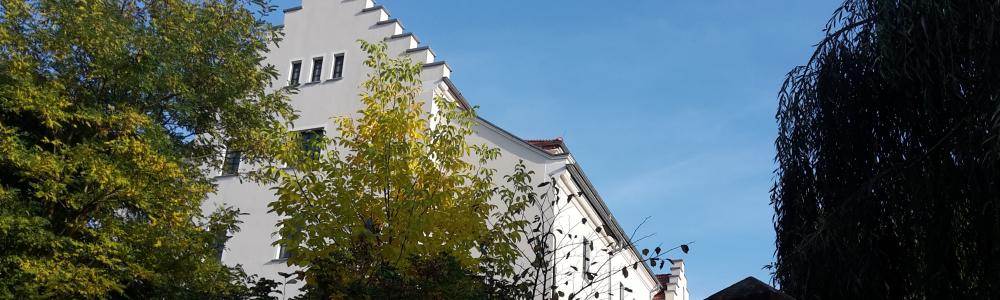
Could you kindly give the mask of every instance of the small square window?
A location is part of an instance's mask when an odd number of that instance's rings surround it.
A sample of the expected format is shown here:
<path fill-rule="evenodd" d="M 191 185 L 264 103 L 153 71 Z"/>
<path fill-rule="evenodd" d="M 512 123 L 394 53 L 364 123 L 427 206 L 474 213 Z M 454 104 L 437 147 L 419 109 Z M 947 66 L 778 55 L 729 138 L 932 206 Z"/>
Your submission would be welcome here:
<path fill-rule="evenodd" d="M 291 71 L 291 75 L 289 85 L 298 85 L 300 82 L 301 65 L 302 65 L 301 61 L 296 61 L 292 63 Z"/>
<path fill-rule="evenodd" d="M 306 130 L 300 132 L 301 136 L 300 135 L 301 141 L 300 139 L 302 150 L 303 150 L 311 154 L 315 158 L 317 158 L 322 149 L 322 145 L 317 144 L 317 140 L 323 137 L 325 132 L 321 127 L 316 129 Z"/>
<path fill-rule="evenodd" d="M 319 82 L 321 78 L 321 74 L 323 65 L 323 57 L 315 57 L 317 58 L 313 58 L 313 61 L 311 77 L 311 82 Z"/>
<path fill-rule="evenodd" d="M 341 54 L 336 54 L 334 57 L 334 61 L 332 77 L 334 79 L 342 78 L 343 74 L 343 70 L 344 62 L 345 57 L 343 53 L 339 53 Z"/>

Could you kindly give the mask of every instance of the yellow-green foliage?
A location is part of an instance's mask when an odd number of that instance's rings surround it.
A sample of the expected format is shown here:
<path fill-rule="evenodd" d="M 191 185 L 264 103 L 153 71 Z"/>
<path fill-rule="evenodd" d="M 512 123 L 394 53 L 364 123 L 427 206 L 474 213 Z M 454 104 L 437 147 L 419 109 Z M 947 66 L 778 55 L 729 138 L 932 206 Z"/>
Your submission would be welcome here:
<path fill-rule="evenodd" d="M 256 1 L 31 1 L 1 0 L 0 5 L 0 298 L 150 298 L 208 297 L 229 291 L 233 272 L 218 263 L 213 247 L 216 236 L 207 227 L 234 229 L 234 218 L 202 218 L 201 201 L 215 188 L 201 168 L 219 161 L 221 140 L 243 150 L 249 160 L 264 161 L 280 148 L 275 143 L 284 133 L 284 122 L 294 118 L 283 91 L 269 92 L 275 69 L 262 65 L 263 54 L 278 35 L 271 26 L 258 20 L 249 8 L 271 9 Z"/>
<path fill-rule="evenodd" d="M 354 117 L 336 117 L 337 131 L 323 147 L 329 150 L 317 157 L 304 153 L 285 158 L 291 168 L 272 168 L 268 173 L 279 182 L 275 189 L 279 199 L 271 204 L 272 211 L 287 217 L 280 222 L 281 244 L 291 249 L 294 254 L 289 260 L 290 265 L 307 266 L 333 254 L 348 255 L 360 244 L 373 251 L 376 258 L 371 266 L 358 266 L 359 273 L 341 276 L 372 276 L 382 265 L 407 271 L 410 257 L 432 257 L 443 253 L 454 257 L 469 270 L 474 270 L 479 262 L 470 251 L 492 234 L 486 222 L 494 207 L 487 201 L 497 193 L 492 178 L 494 170 L 483 166 L 500 154 L 498 149 L 467 142 L 474 120 L 473 112 L 439 97 L 433 100 L 438 110 L 429 113 L 426 102 L 419 101 L 421 65 L 411 63 L 407 58 L 389 58 L 385 52 L 385 44 L 362 43 L 362 47 L 369 55 L 365 63 L 371 70 L 360 97 L 365 105 Z"/>

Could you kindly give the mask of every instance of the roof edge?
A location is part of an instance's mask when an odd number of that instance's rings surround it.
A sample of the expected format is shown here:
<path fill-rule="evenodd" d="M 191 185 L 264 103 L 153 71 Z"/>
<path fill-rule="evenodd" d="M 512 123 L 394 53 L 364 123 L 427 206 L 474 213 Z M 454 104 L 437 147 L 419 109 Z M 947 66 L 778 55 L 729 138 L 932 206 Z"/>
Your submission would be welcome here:
<path fill-rule="evenodd" d="M 476 116 L 476 121 L 485 126 L 490 128 L 504 136 L 510 139 L 515 141 L 547 159 L 552 160 L 560 160 L 565 159 L 566 155 L 554 155 L 535 146 L 527 142 L 523 139 L 515 135 L 491 122 L 483 118 L 477 114 Z"/>
<path fill-rule="evenodd" d="M 412 32 L 403 32 L 403 33 L 392 35 L 386 38 L 387 39 L 395 39 L 409 37 L 413 37 L 419 45 L 420 39 Z"/>
<path fill-rule="evenodd" d="M 472 112 L 478 116 L 475 111 L 473 106 L 471 106 L 464 96 L 449 77 L 443 77 L 442 80 L 446 85 L 448 87 L 449 91 L 456 99 L 462 107 Z"/>
<path fill-rule="evenodd" d="M 596 190 L 586 175 L 576 162 L 565 165 L 574 179 L 579 178 L 583 182 L 577 182 L 578 186 L 582 187 L 584 193 L 588 196 L 587 199 L 606 224 L 608 223 L 612 224 L 611 228 L 620 236 L 624 239 L 628 239 L 628 245 L 630 250 L 641 260 L 642 256 L 635 246 L 632 242 L 630 237 L 624 233 L 624 230 L 607 207 L 605 203 Z M 662 291 L 663 285 L 656 279 L 656 275 L 646 263 L 642 263 L 643 268 L 647 274 Z"/>
<path fill-rule="evenodd" d="M 382 5 L 373 5 L 375 6 L 365 8 L 360 11 L 363 13 L 380 10 L 385 10 L 384 6 Z"/>
<path fill-rule="evenodd" d="M 444 65 L 450 69 L 450 66 L 448 66 L 446 61 L 442 60 L 433 62 L 429 63 L 426 63 L 422 64 L 423 69 L 424 68 L 428 68 Z"/>

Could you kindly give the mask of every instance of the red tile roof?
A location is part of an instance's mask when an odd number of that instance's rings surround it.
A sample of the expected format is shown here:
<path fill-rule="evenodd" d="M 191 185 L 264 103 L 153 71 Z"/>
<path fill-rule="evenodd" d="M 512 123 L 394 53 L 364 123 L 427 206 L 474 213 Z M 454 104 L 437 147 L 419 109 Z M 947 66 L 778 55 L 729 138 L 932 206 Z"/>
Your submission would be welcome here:
<path fill-rule="evenodd" d="M 670 278 L 677 275 L 667 274 L 656 274 L 656 278 L 660 283 L 660 284 L 665 290 L 657 291 L 652 300 L 664 300 L 667 287 L 670 285 Z"/>
<path fill-rule="evenodd" d="M 659 282 L 664 286 L 668 286 L 670 282 L 670 277 L 672 277 L 676 275 L 668 274 L 657 274 L 656 277 Z"/>
<path fill-rule="evenodd" d="M 658 292 L 657 292 L 652 299 L 655 300 L 665 300 L 665 293 L 662 291 Z"/>
<path fill-rule="evenodd" d="M 531 140 L 526 140 L 524 141 L 539 148 L 551 154 L 556 155 L 566 153 L 565 146 L 562 138 L 557 138 L 553 139 Z"/>

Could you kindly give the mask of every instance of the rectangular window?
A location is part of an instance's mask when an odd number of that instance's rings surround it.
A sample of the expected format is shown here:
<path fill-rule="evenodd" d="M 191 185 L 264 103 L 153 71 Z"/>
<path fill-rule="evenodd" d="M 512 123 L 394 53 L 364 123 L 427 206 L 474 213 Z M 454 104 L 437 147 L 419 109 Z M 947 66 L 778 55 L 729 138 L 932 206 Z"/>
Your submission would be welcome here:
<path fill-rule="evenodd" d="M 289 85 L 298 85 L 300 81 L 301 65 L 301 61 L 296 61 L 292 63 L 290 82 Z"/>
<path fill-rule="evenodd" d="M 302 150 L 311 154 L 313 158 L 317 158 L 322 149 L 322 145 L 318 144 L 318 140 L 324 136 L 324 131 L 321 127 L 316 129 L 306 130 L 300 132 L 301 136 L 301 140 Z"/>
<path fill-rule="evenodd" d="M 313 64 L 311 76 L 311 82 L 319 82 L 321 78 L 321 74 L 323 65 L 323 57 L 315 57 L 317 58 L 313 58 Z"/>
<path fill-rule="evenodd" d="M 585 238 L 583 240 L 582 264 L 582 269 L 584 279 L 589 279 L 590 277 L 588 276 L 590 264 L 590 252 L 592 245 L 590 241 Z"/>
<path fill-rule="evenodd" d="M 279 243 L 277 246 L 277 251 L 275 259 L 278 260 L 288 259 L 294 255 L 294 252 L 285 245 Z M 280 242 L 286 238 L 279 234 L 278 236 Z M 279 228 L 283 228 L 285 226 L 280 223 Z M 301 228 L 296 228 L 296 231 L 301 231 Z"/>
<path fill-rule="evenodd" d="M 335 55 L 334 58 L 333 72 L 332 77 L 333 79 L 337 79 L 342 78 L 343 74 L 344 56 L 343 52 Z"/>
<path fill-rule="evenodd" d="M 241 161 L 241 152 L 230 148 L 226 150 L 225 156 L 222 169 L 222 175 L 234 175 L 238 173 Z"/>
<path fill-rule="evenodd" d="M 215 232 L 215 249 L 217 258 L 222 262 L 226 242 L 232 237 L 228 235 L 227 230 L 219 230 Z"/>
<path fill-rule="evenodd" d="M 282 245 L 279 245 L 278 255 L 277 259 L 286 259 L 290 258 L 293 254 L 288 248 Z"/>

